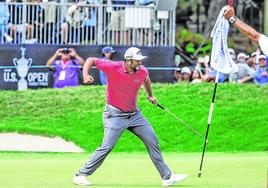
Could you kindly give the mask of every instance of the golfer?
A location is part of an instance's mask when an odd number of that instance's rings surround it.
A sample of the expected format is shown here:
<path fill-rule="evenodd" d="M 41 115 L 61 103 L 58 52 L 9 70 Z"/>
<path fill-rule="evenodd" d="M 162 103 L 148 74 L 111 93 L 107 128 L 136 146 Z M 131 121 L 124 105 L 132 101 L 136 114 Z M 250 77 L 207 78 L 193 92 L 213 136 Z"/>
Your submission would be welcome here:
<path fill-rule="evenodd" d="M 162 185 L 167 186 L 171 185 L 186 178 L 187 175 L 182 174 L 178 175 L 172 173 L 169 168 L 165 163 L 162 157 L 155 132 L 150 124 L 141 113 L 140 109 L 136 107 L 138 95 L 141 85 L 143 85 L 147 93 L 147 98 L 152 104 L 156 104 L 157 102 L 152 93 L 151 84 L 147 69 L 142 64 L 142 60 L 146 58 L 138 48 L 132 47 L 125 52 L 124 57 L 125 61 L 120 61 L 112 62 L 111 60 L 94 58 L 88 58 L 83 69 L 83 78 L 85 84 L 90 84 L 94 81 L 93 77 L 89 74 L 89 70 L 95 65 L 97 68 L 106 73 L 107 77 L 107 103 L 103 112 L 104 136 L 101 146 L 97 148 L 87 163 L 78 171 L 73 179 L 74 184 L 81 185 L 91 185 L 91 182 L 86 179 L 86 176 L 92 175 L 103 162 L 104 160 L 114 147 L 117 141 L 121 135 L 126 129 L 130 131 L 143 141 L 146 147 L 151 159 L 158 171 L 162 179 Z"/>
<path fill-rule="evenodd" d="M 234 8 L 230 6 L 228 6 L 227 9 L 224 14 L 225 18 L 229 20 L 230 23 L 234 25 L 237 29 L 251 40 L 256 43 L 258 43 L 261 49 L 266 56 L 268 56 L 268 37 L 258 32 L 254 29 L 245 23 L 235 16 Z"/>

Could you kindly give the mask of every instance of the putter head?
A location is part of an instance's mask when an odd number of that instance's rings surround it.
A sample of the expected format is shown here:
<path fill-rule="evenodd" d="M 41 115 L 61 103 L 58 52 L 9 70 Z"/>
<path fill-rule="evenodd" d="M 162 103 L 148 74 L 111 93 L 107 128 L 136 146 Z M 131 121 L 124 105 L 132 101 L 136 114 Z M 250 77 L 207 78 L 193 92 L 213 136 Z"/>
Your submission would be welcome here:
<path fill-rule="evenodd" d="M 202 173 L 203 172 L 199 171 L 198 176 L 200 178 Z"/>

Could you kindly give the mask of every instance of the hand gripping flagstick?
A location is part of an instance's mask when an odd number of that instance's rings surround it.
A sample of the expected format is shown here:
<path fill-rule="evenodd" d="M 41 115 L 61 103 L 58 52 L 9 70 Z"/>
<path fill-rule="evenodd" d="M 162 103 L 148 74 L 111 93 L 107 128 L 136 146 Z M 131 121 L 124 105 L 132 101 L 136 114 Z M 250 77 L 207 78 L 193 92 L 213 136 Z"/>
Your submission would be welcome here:
<path fill-rule="evenodd" d="M 210 110 L 208 118 L 208 124 L 205 137 L 203 149 L 200 166 L 199 168 L 198 177 L 201 177 L 202 171 L 202 169 L 204 157 L 205 152 L 207 143 L 208 143 L 208 137 L 210 126 L 212 119 L 213 112 L 215 99 L 216 95 L 217 88 L 219 76 L 219 70 L 222 69 L 220 65 L 218 65 L 216 71 L 217 69 L 217 72 L 215 80 L 214 90 L 212 98 L 212 101 L 210 106 Z M 232 70 L 231 69 L 235 70 L 235 65 L 232 63 L 230 63 L 230 58 L 226 58 L 225 61 L 228 62 L 227 67 L 226 66 L 222 66 L 223 68 L 227 70 L 223 70 L 227 72 L 224 73 L 226 73 Z M 215 59 L 216 55 L 211 55 L 212 65 L 212 67 L 214 63 L 217 63 L 213 61 L 218 61 L 220 60 L 216 58 Z M 228 5 L 232 6 L 233 5 L 233 1 L 232 0 L 228 0 Z M 217 35 L 215 30 L 218 30 L 214 28 L 213 27 L 212 35 Z M 222 55 L 228 55 L 226 54 L 219 54 Z M 216 26 L 217 22 L 217 20 L 215 24 Z M 212 52 L 213 54 L 213 50 L 212 48 Z M 227 47 L 227 44 L 226 46 L 223 47 Z M 228 36 L 228 31 L 227 34 Z M 212 44 L 215 45 L 217 44 Z M 218 48 L 217 51 L 219 50 Z M 227 42 L 226 40 L 225 42 Z"/>
<path fill-rule="evenodd" d="M 163 107 L 163 106 L 158 103 L 156 103 L 156 106 L 160 108 L 166 112 L 171 115 L 178 121 L 184 125 L 189 128 L 203 139 L 205 138 L 202 134 L 195 129 L 180 118 L 176 115 L 167 109 Z"/>

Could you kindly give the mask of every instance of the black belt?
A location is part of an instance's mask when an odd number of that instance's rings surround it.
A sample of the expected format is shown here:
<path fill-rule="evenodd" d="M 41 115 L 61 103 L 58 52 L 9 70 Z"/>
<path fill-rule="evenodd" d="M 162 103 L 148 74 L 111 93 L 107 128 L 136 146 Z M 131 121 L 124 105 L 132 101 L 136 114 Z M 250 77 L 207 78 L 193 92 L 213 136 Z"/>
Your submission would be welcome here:
<path fill-rule="evenodd" d="M 106 104 L 106 107 L 116 110 L 120 112 L 120 114 L 112 116 L 115 117 L 124 117 L 128 116 L 128 118 L 129 118 L 134 115 L 136 114 L 137 110 L 136 108 L 135 111 L 131 112 L 124 112 L 117 108 L 109 104 Z"/>

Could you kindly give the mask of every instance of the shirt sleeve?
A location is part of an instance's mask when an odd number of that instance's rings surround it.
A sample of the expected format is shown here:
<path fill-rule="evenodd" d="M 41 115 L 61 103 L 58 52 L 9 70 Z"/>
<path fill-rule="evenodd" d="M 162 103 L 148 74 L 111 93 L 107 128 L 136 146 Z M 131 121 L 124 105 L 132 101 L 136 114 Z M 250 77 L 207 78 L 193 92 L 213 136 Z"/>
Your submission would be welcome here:
<path fill-rule="evenodd" d="M 103 59 L 97 59 L 96 63 L 96 67 L 100 70 L 106 73 L 106 74 L 110 74 L 108 73 L 112 72 L 114 65 L 115 67 L 115 62 L 114 64 L 111 60 Z"/>
<path fill-rule="evenodd" d="M 246 71 L 249 77 L 250 76 L 252 78 L 254 78 L 255 73 L 256 72 L 247 65 L 246 66 Z"/>
<path fill-rule="evenodd" d="M 259 82 L 259 80 L 260 80 L 262 76 L 262 73 L 258 68 L 255 72 L 255 73 L 254 77 L 257 82 Z"/>
<path fill-rule="evenodd" d="M 77 59 L 74 59 L 73 61 L 72 59 L 73 65 L 74 66 L 76 67 L 73 67 L 79 71 L 81 68 L 81 67 L 78 60 Z"/>
<path fill-rule="evenodd" d="M 259 39 L 259 44 L 261 49 L 266 56 L 268 56 L 268 37 L 264 35 L 261 35 Z"/>
<path fill-rule="evenodd" d="M 58 67 L 59 67 L 59 62 L 60 64 L 59 60 L 55 60 L 54 62 L 53 60 L 51 67 L 49 69 L 54 72 L 55 72 Z"/>

